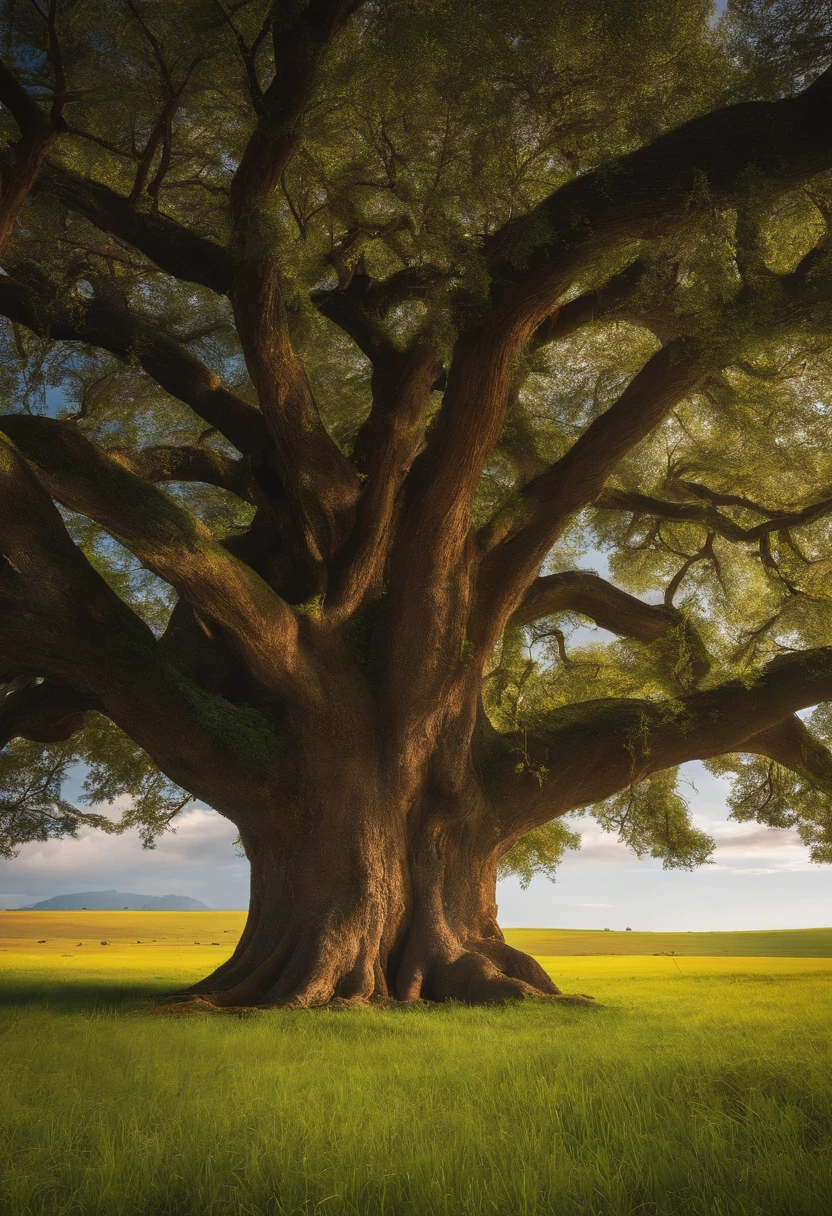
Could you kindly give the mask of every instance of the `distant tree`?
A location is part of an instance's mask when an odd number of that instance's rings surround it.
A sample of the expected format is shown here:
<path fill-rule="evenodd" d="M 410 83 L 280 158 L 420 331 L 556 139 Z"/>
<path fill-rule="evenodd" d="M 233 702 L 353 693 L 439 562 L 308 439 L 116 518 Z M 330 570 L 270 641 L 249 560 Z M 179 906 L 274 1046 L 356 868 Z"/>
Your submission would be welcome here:
<path fill-rule="evenodd" d="M 582 807 L 639 853 L 691 868 L 713 851 L 676 790 L 677 766 L 697 758 L 735 774 L 733 817 L 798 830 L 815 861 L 832 861 L 832 330 L 832 22 L 826 0 L 739 0 L 719 22 L 706 0 L 205 0 L 34 0 L 6 6 L 2 100 L 0 526 L 2 817 L 5 848 L 109 821 L 61 798 L 67 768 L 83 761 L 89 804 L 120 800 L 148 843 L 195 797 L 235 823 L 251 865 L 251 914 L 234 956 L 194 990 L 220 1006 L 322 1004 L 336 997 L 488 1001 L 558 991 L 535 961 L 505 944 L 496 920 L 497 874 L 550 872 L 576 837 L 563 820 Z"/>

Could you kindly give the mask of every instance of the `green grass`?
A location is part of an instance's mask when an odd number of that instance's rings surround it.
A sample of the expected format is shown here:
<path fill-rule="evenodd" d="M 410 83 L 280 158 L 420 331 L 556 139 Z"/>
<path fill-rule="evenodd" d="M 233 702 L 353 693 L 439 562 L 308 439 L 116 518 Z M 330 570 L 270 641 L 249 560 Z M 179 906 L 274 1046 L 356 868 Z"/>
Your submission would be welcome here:
<path fill-rule="evenodd" d="M 566 989 L 593 992 L 605 1005 L 597 1011 L 537 1002 L 499 1009 L 423 1008 L 230 1017 L 163 1018 L 149 1012 L 148 1000 L 204 970 L 205 955 L 192 945 L 186 956 L 134 955 L 104 948 L 81 958 L 3 953 L 0 1012 L 0 1211 L 15 1216 L 254 1216 L 280 1214 L 390 1216 L 625 1216 L 828 1216 L 832 1209 L 832 960 L 785 958 L 560 957 L 543 959 Z"/>

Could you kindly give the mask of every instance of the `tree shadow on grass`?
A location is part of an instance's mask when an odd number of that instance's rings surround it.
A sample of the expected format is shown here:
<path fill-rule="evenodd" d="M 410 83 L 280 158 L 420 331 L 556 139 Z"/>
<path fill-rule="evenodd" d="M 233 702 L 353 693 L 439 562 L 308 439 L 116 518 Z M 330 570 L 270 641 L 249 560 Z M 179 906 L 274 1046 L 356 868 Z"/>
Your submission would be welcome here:
<path fill-rule="evenodd" d="M 13 1009 L 39 1009 L 62 1015 L 85 1014 L 121 1014 L 135 1012 L 150 1012 L 163 996 L 172 990 L 171 982 L 148 982 L 136 983 L 99 979 L 79 980 L 59 980 L 4 977 L 0 990 L 0 1012 Z"/>

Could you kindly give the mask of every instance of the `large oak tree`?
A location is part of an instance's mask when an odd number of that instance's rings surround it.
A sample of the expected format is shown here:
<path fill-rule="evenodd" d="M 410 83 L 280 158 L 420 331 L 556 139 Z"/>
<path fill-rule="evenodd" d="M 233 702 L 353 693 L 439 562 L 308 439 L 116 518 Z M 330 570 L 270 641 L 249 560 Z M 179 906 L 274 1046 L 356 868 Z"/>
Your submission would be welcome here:
<path fill-rule="evenodd" d="M 2 412 L 0 419 L 0 768 L 4 849 L 96 822 L 107 830 L 138 824 L 148 843 L 195 797 L 236 824 L 252 870 L 250 918 L 234 956 L 195 989 L 218 1006 L 322 1004 L 336 998 L 496 1000 L 559 991 L 535 961 L 505 944 L 496 919 L 496 876 L 550 870 L 575 839 L 563 818 L 584 807 L 635 849 L 682 867 L 705 861 L 712 847 L 674 788 L 677 766 L 696 758 L 735 772 L 733 815 L 798 829 L 816 861 L 832 861 L 832 722 L 823 704 L 832 700 L 832 22 L 824 0 L 737 0 L 718 23 L 706 0 L 421 0 L 22 0 L 8 7 L 0 85 Z M 61 781 L 81 761 L 89 804 L 130 796 L 120 824 L 64 800 Z"/>

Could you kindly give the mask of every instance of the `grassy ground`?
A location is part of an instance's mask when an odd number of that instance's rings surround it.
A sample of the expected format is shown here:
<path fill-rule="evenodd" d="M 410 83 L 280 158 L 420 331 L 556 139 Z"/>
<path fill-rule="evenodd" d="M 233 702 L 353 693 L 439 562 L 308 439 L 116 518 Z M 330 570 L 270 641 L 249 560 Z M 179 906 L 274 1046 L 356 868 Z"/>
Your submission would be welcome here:
<path fill-rule="evenodd" d="M 237 914 L 51 913 L 30 924 L 0 916 L 0 1057 L 0 1211 L 18 1216 L 255 1216 L 277 1214 L 396 1216 L 550 1216 L 828 1216 L 832 1209 L 832 959 L 820 957 L 681 957 L 678 945 L 664 941 L 643 956 L 542 954 L 542 960 L 566 989 L 594 993 L 605 1007 L 593 1010 L 536 1003 L 494 1010 L 453 1008 L 174 1019 L 148 1012 L 152 997 L 202 974 L 227 951 L 219 931 L 240 929 Z"/>

